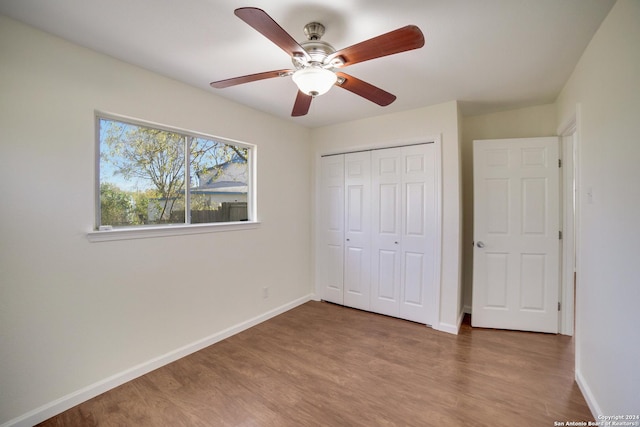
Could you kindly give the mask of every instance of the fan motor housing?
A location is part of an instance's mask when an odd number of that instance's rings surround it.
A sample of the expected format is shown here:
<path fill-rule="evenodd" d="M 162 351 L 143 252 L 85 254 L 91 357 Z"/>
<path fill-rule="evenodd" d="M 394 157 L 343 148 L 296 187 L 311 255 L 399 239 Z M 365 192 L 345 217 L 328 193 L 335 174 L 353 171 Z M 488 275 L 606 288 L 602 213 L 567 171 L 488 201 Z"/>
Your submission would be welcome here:
<path fill-rule="evenodd" d="M 311 57 L 310 63 L 317 63 L 322 64 L 327 56 L 328 56 L 336 51 L 329 43 L 319 40 L 311 40 L 300 43 L 300 44 Z"/>
<path fill-rule="evenodd" d="M 295 58 L 292 61 L 296 68 L 300 69 L 310 65 L 323 65 L 325 60 L 328 56 L 336 51 L 330 44 L 319 39 L 325 34 L 325 27 L 321 23 L 315 22 L 311 22 L 304 26 L 304 33 L 308 40 L 299 43 L 302 48 L 309 54 L 311 60 L 305 61 L 301 61 Z"/>

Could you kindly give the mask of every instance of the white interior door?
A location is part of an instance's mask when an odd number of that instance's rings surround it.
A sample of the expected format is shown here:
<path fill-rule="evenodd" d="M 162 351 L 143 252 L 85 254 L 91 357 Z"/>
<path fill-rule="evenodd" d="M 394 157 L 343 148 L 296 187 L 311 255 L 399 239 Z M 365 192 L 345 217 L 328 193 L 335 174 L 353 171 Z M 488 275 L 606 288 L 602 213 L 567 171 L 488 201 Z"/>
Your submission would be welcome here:
<path fill-rule="evenodd" d="M 344 154 L 345 186 L 345 231 L 344 274 L 344 305 L 365 310 L 370 310 L 370 281 L 371 251 L 370 247 L 371 213 L 370 187 L 371 183 L 371 152 L 365 152 Z"/>
<path fill-rule="evenodd" d="M 474 141 L 474 241 L 472 326 L 558 333 L 558 319 L 560 246 L 559 177 L 559 142 L 557 137 Z"/>
<path fill-rule="evenodd" d="M 321 172 L 320 189 L 321 193 L 320 206 L 320 215 L 319 219 L 321 244 L 319 250 L 319 262 L 320 270 L 317 277 L 319 277 L 322 299 L 339 304 L 343 304 L 344 238 L 344 155 L 321 157 Z"/>

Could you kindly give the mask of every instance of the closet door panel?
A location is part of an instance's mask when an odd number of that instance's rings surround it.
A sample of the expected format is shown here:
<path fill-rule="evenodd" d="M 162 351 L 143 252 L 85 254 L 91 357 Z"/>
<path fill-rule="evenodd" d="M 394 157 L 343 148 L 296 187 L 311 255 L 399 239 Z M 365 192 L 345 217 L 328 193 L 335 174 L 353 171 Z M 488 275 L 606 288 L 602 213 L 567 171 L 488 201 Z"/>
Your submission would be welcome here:
<path fill-rule="evenodd" d="M 404 251 L 404 280 L 402 292 L 403 297 L 402 304 L 422 307 L 424 284 L 424 275 L 425 257 L 423 253 L 417 253 Z"/>
<path fill-rule="evenodd" d="M 378 216 L 376 221 L 378 233 L 387 236 L 399 236 L 399 225 L 398 210 L 401 196 L 399 183 L 396 182 L 392 183 L 377 183 L 373 188 L 378 190 L 376 195 L 378 202 L 376 207 Z"/>
<path fill-rule="evenodd" d="M 368 190 L 361 184 L 353 184 L 347 186 L 347 205 L 346 216 L 347 232 L 360 235 L 366 231 L 363 228 L 365 218 L 363 218 L 365 210 L 369 208 L 364 206 L 366 197 L 365 192 Z"/>
<path fill-rule="evenodd" d="M 372 283 L 371 306 L 372 310 L 379 313 L 395 316 L 399 315 L 401 251 L 400 253 L 401 225 L 401 163 L 398 149 L 384 149 L 372 151 L 372 201 L 373 223 L 371 240 L 372 244 Z"/>
<path fill-rule="evenodd" d="M 425 187 L 423 182 L 410 182 L 405 184 L 405 192 L 406 196 L 405 205 L 403 210 L 406 235 L 420 238 L 424 237 L 425 229 L 425 216 L 424 212 L 425 208 Z"/>
<path fill-rule="evenodd" d="M 398 287 L 398 279 L 399 275 L 397 271 L 398 259 L 398 251 L 394 250 L 389 250 L 379 249 L 377 253 L 376 264 L 377 269 L 374 273 L 376 286 L 374 290 L 374 294 L 377 299 L 385 302 L 389 302 L 396 306 L 397 301 Z M 373 309 L 374 304 L 371 305 Z M 391 310 L 394 312 L 397 310 Z"/>
<path fill-rule="evenodd" d="M 343 305 L 344 247 L 344 155 L 321 157 L 321 198 L 320 216 L 321 230 L 321 244 L 319 258 L 319 274 L 321 294 L 322 299 Z"/>
<path fill-rule="evenodd" d="M 436 253 L 436 207 L 435 150 L 432 144 L 402 147 L 402 211 L 403 215 L 402 246 L 401 294 L 399 311 L 402 318 L 428 324 L 433 324 L 436 311 L 435 289 L 436 269 L 435 259 Z"/>
<path fill-rule="evenodd" d="M 363 272 L 362 267 L 365 263 L 366 252 L 367 252 L 366 248 L 347 245 L 345 260 L 345 292 L 347 297 L 345 303 L 346 305 L 353 306 L 351 302 L 357 299 L 360 295 L 368 294 L 368 290 L 364 288 L 366 284 L 366 272 Z"/>
<path fill-rule="evenodd" d="M 370 195 L 371 169 L 371 157 L 370 152 L 345 154 L 345 179 L 344 183 L 345 193 L 345 209 L 344 213 L 345 223 L 345 243 L 344 304 L 351 307 L 368 310 L 370 309 L 370 291 L 371 283 L 370 279 L 371 259 L 370 237 L 371 231 L 371 199 Z"/>

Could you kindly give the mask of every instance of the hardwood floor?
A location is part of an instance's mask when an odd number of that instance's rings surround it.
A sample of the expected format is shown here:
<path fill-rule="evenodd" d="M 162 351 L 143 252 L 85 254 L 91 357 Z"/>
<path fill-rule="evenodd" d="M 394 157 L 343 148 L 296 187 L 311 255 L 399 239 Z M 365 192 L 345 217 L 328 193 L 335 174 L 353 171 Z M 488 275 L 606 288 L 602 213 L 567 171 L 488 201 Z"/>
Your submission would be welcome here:
<path fill-rule="evenodd" d="M 457 336 L 436 331 L 419 324 L 320 302 L 309 302 L 279 316 L 94 398 L 44 422 L 41 426 L 394 426 L 553 426 L 555 421 L 594 421 L 573 377 L 573 344 L 570 337 L 522 332 L 476 329 L 465 323 Z"/>

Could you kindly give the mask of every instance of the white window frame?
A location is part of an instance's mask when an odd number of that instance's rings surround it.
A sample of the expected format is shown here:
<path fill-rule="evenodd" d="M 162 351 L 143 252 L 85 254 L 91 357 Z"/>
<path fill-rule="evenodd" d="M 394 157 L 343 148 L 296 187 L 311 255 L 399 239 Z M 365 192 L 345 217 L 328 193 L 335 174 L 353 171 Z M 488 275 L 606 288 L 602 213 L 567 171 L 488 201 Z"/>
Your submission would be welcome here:
<path fill-rule="evenodd" d="M 257 219 L 257 185 L 256 181 L 257 145 L 185 129 L 174 127 L 129 117 L 95 110 L 95 183 L 94 230 L 88 232 L 87 237 L 90 242 L 95 242 L 121 240 L 162 237 L 242 230 L 257 228 L 260 223 Z M 191 223 L 136 226 L 129 226 L 120 228 L 100 227 L 100 119 L 112 120 L 134 125 L 176 133 L 189 137 L 209 139 L 231 145 L 248 148 L 248 174 L 247 207 L 248 221 L 208 223 L 189 224 Z M 190 197 L 187 190 L 185 197 Z"/>

